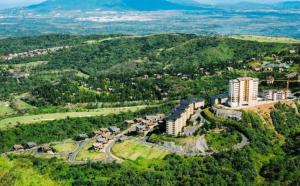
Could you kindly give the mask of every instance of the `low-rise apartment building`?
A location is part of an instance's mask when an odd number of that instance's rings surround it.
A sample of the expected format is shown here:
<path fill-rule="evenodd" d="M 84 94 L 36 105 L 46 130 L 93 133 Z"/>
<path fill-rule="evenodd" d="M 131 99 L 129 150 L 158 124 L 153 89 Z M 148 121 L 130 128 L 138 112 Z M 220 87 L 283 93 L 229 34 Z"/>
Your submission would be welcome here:
<path fill-rule="evenodd" d="M 182 132 L 182 130 L 186 125 L 188 120 L 195 112 L 195 110 L 200 109 L 200 108 L 205 106 L 205 100 L 201 98 L 197 99 L 191 99 L 182 101 L 178 106 L 176 106 L 170 116 L 168 117 L 167 122 L 166 129 L 166 133 L 170 135 L 174 135 L 176 136 Z"/>
<path fill-rule="evenodd" d="M 275 101 L 288 99 L 291 95 L 291 91 L 284 89 L 279 90 L 273 89 L 271 90 L 265 90 L 263 93 L 263 97 L 268 101 Z"/>

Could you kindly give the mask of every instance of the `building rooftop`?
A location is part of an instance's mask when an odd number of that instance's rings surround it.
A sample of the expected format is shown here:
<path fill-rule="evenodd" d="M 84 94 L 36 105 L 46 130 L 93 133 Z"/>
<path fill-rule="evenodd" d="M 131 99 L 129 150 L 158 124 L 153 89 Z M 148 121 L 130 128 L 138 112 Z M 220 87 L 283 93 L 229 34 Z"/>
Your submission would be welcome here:
<path fill-rule="evenodd" d="M 229 97 L 227 92 L 225 93 L 219 94 L 211 96 L 211 99 L 216 99 L 220 98 L 220 99 L 224 98 L 228 98 Z"/>
<path fill-rule="evenodd" d="M 172 112 L 168 118 L 169 120 L 173 120 L 174 121 L 180 117 L 183 112 L 184 114 L 184 112 L 189 106 L 189 105 L 194 103 L 201 102 L 205 101 L 205 99 L 201 98 L 194 98 L 192 99 L 184 100 L 180 102 L 180 104 L 175 107 Z"/>
<path fill-rule="evenodd" d="M 137 129 L 142 130 L 146 128 L 146 127 L 147 126 L 143 125 L 140 124 L 136 126 Z"/>
<path fill-rule="evenodd" d="M 102 137 L 97 137 L 96 140 L 97 142 L 102 143 L 106 143 L 107 141 L 107 139 Z"/>
<path fill-rule="evenodd" d="M 112 132 L 120 132 L 120 128 L 119 128 L 115 126 L 111 126 L 110 128 L 109 126 L 109 130 Z"/>
<path fill-rule="evenodd" d="M 240 78 L 230 80 L 230 82 L 238 82 L 246 80 L 260 80 L 258 78 L 248 77 L 238 77 Z"/>

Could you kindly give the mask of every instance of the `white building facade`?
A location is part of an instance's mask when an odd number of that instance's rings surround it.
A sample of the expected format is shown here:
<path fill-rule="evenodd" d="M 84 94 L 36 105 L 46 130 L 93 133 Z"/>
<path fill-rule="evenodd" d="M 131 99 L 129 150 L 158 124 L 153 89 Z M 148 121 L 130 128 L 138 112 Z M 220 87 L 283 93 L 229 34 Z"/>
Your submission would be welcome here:
<path fill-rule="evenodd" d="M 183 101 L 176 107 L 168 118 L 166 125 L 166 132 L 168 135 L 172 135 L 176 136 L 180 134 L 181 133 L 183 128 L 186 126 L 187 122 L 190 118 L 195 112 L 195 110 L 197 110 L 205 106 L 205 100 L 201 98 L 199 99 L 195 99 L 185 100 Z"/>
<path fill-rule="evenodd" d="M 242 77 L 244 78 L 233 79 L 235 80 L 230 80 L 229 85 L 229 90 L 228 92 L 229 96 L 229 100 L 228 102 L 229 106 L 233 107 L 252 106 L 257 104 L 258 92 L 259 83 L 259 79 L 255 78 L 247 77 Z"/>
<path fill-rule="evenodd" d="M 291 95 L 291 91 L 289 90 L 284 89 L 282 90 L 265 90 L 263 93 L 263 97 L 268 101 L 276 101 L 288 99 Z"/>

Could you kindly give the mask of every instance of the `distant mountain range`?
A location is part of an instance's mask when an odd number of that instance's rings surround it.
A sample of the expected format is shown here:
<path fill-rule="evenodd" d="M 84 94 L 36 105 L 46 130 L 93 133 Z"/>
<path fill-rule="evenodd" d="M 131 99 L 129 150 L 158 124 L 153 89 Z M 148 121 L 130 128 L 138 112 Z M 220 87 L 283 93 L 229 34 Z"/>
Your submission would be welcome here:
<path fill-rule="evenodd" d="M 300 1 L 290 1 L 282 2 L 274 4 L 270 4 L 258 3 L 250 2 L 243 2 L 232 4 L 220 4 L 216 6 L 218 7 L 227 8 L 241 10 L 246 9 L 250 10 L 263 9 L 277 9 L 281 10 L 296 9 L 300 9 Z"/>
<path fill-rule="evenodd" d="M 274 4 L 268 4 L 248 2 L 244 2 L 233 4 L 222 4 L 214 6 L 201 4 L 193 0 L 83 0 L 48 0 L 42 3 L 27 7 L 32 10 L 43 12 L 47 12 L 57 10 L 91 10 L 95 9 L 118 10 L 131 10 L 144 11 L 167 10 L 187 10 L 210 9 L 222 8 L 225 9 L 287 9 L 300 9 L 300 1 L 290 1 Z"/>
<path fill-rule="evenodd" d="M 300 9 L 300 1 L 285 1 L 287 2 L 283 2 L 275 5 L 275 7 L 277 7 L 281 9 Z"/>
<path fill-rule="evenodd" d="M 32 10 L 40 11 L 45 12 L 56 10 L 87 10 L 98 9 L 121 10 L 132 10 L 144 11 L 167 10 L 185 10 L 198 9 L 199 7 L 194 4 L 184 3 L 177 3 L 165 0 L 84 0 L 86 1 L 80 0 L 49 0 L 42 3 L 35 5 L 27 7 Z"/>
<path fill-rule="evenodd" d="M 47 0 L 39 4 L 28 6 L 24 5 L 23 8 L 11 8 L 0 10 L 0 37 L 35 35 L 54 33 L 89 34 L 93 33 L 98 34 L 148 34 L 165 32 L 180 33 L 213 34 L 229 35 L 234 34 L 278 36 L 286 36 L 300 38 L 299 28 L 300 28 L 300 1 L 289 1 L 271 4 L 261 3 L 248 2 L 234 3 L 236 0 L 226 1 L 232 3 L 209 5 L 211 4 L 202 4 L 197 0 Z"/>

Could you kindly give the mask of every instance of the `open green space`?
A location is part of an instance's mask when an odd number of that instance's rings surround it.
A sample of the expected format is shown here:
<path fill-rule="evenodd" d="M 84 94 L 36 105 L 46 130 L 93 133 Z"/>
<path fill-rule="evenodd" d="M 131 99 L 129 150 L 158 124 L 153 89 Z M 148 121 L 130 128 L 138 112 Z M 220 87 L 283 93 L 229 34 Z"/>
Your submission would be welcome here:
<path fill-rule="evenodd" d="M 17 125 L 18 124 L 32 124 L 47 121 L 59 120 L 69 118 L 90 117 L 105 115 L 113 114 L 117 114 L 123 112 L 130 112 L 128 111 L 134 112 L 147 107 L 148 106 L 134 106 L 132 107 L 128 107 L 108 108 L 104 108 L 92 110 L 89 112 L 76 112 L 58 113 L 44 114 L 27 116 L 23 116 L 8 118 L 1 120 L 0 121 L 0 129 L 4 129 L 13 127 Z"/>
<path fill-rule="evenodd" d="M 149 139 L 150 142 L 155 143 L 172 142 L 173 142 L 178 145 L 185 146 L 194 143 L 200 137 L 198 136 L 181 137 L 176 137 L 168 135 L 156 134 L 152 134 L 150 138 Z"/>
<path fill-rule="evenodd" d="M 34 62 L 25 63 L 15 64 L 4 64 L 0 65 L 1 66 L 7 67 L 9 66 L 15 68 L 20 68 L 25 67 L 29 68 L 36 67 L 41 65 L 45 65 L 49 62 L 47 61 L 36 61 Z"/>
<path fill-rule="evenodd" d="M 95 141 L 96 140 L 93 140 L 91 141 L 85 145 L 83 149 L 77 154 L 76 159 L 78 161 L 88 161 L 86 160 L 96 161 L 103 160 L 105 157 L 105 153 L 101 152 L 93 151 L 95 150 L 91 149 L 92 145 Z"/>
<path fill-rule="evenodd" d="M 214 131 L 210 132 L 206 135 L 207 142 L 210 147 L 218 151 L 221 151 L 226 150 L 231 148 L 235 145 L 241 142 L 242 138 L 240 134 L 236 131 L 227 131 L 213 132 Z"/>
<path fill-rule="evenodd" d="M 0 117 L 1 117 L 13 114 L 15 113 L 15 109 L 14 111 L 10 106 L 8 102 L 0 102 Z"/>
<path fill-rule="evenodd" d="M 299 44 L 300 42 L 300 40 L 298 39 L 291 38 L 285 37 L 270 37 L 264 36 L 248 35 L 233 35 L 235 36 L 231 36 L 231 38 L 243 40 L 250 41 L 264 42 L 277 43 L 284 43 L 295 44 Z"/>
<path fill-rule="evenodd" d="M 28 110 L 37 108 L 25 102 L 18 97 L 12 101 L 12 104 L 15 109 L 20 111 L 21 110 Z"/>
<path fill-rule="evenodd" d="M 70 153 L 74 151 L 76 149 L 77 145 L 74 141 L 68 140 L 66 141 L 60 142 L 51 144 L 52 147 L 56 153 Z"/>
<path fill-rule="evenodd" d="M 124 142 L 116 144 L 113 146 L 112 151 L 114 154 L 115 155 L 123 159 L 134 160 L 141 158 L 150 160 L 151 159 L 163 159 L 169 152 L 165 150 L 163 150 L 153 147 L 148 146 L 134 141 L 129 140 Z"/>

